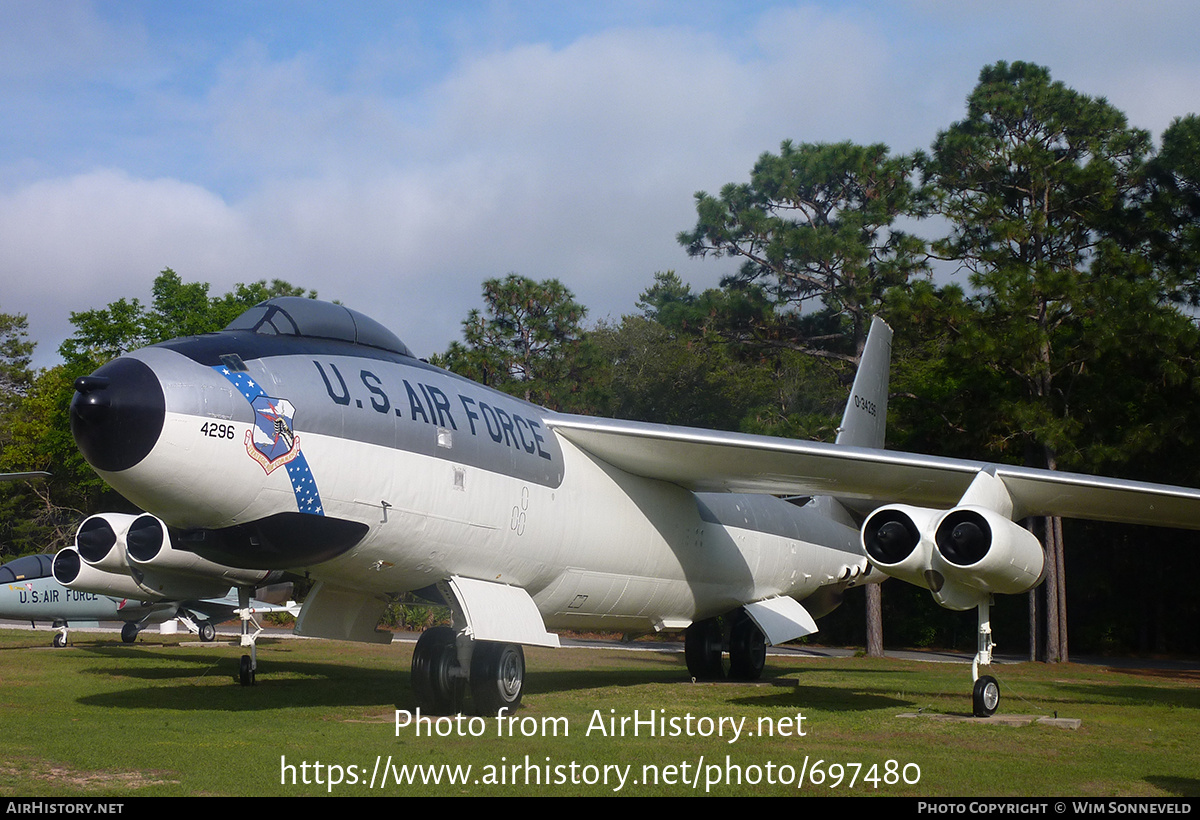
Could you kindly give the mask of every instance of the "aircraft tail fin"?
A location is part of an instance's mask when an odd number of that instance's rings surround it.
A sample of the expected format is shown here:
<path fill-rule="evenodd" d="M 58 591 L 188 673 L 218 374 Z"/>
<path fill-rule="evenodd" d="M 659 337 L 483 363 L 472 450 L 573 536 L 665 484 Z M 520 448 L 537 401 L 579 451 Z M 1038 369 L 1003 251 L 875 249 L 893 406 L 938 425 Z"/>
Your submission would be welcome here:
<path fill-rule="evenodd" d="M 885 437 L 891 351 L 892 330 L 881 318 L 875 317 L 872 323 L 835 443 L 842 445 L 882 449 L 885 445 Z"/>

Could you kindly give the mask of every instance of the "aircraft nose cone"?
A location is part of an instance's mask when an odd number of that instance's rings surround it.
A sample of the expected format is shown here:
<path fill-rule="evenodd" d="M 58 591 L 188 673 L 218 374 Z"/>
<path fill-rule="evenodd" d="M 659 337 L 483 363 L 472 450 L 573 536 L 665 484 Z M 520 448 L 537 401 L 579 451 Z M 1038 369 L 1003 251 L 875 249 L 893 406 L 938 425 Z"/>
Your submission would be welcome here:
<path fill-rule="evenodd" d="M 84 457 L 96 470 L 116 472 L 133 467 L 148 455 L 160 436 L 165 418 L 165 399 L 161 384 L 151 368 L 136 359 L 119 358 L 104 365 L 90 376 L 80 377 L 75 383 L 76 392 L 71 404 L 70 421 L 73 436 Z"/>

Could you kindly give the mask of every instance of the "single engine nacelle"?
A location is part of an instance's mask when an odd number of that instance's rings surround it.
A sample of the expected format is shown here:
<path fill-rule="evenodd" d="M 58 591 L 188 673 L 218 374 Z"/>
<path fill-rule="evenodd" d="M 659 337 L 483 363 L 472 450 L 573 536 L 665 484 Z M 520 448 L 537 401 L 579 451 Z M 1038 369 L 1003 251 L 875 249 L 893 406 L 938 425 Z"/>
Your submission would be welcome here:
<path fill-rule="evenodd" d="M 128 598 L 141 601 L 146 599 L 146 591 L 126 572 L 111 572 L 94 566 L 84 561 L 76 547 L 66 547 L 58 552 L 53 561 L 52 570 L 55 580 L 63 586 L 75 591 L 117 598 Z"/>
<path fill-rule="evenodd" d="M 278 580 L 282 573 L 265 570 L 238 569 L 207 560 L 192 552 L 174 548 L 166 527 L 161 520 L 151 514 L 141 514 L 129 525 L 126 537 L 127 557 L 130 566 L 142 571 L 147 577 L 162 575 L 183 575 L 207 580 L 223 582 L 226 590 L 230 585 L 247 586 L 256 586 Z"/>
<path fill-rule="evenodd" d="M 1044 569 L 1044 554 L 1038 538 L 1004 516 L 984 507 L 966 505 L 944 512 L 901 505 L 891 505 L 877 510 L 864 522 L 861 539 L 869 561 L 885 573 L 930 590 L 939 605 L 957 610 L 974 608 L 994 593 L 1013 594 L 1029 591 L 1040 582 Z"/>
<path fill-rule="evenodd" d="M 947 512 L 938 523 L 934 538 L 937 556 L 944 562 L 946 574 L 954 577 L 956 581 L 991 593 L 1018 594 L 1034 588 L 1042 579 L 1045 566 L 1044 551 L 1036 536 L 1004 516 L 986 508 L 973 506 L 962 506 Z"/>
<path fill-rule="evenodd" d="M 943 511 L 897 504 L 881 507 L 870 515 L 864 523 L 861 536 L 863 548 L 871 564 L 888 575 L 922 587 L 929 588 L 925 573 L 930 569 L 934 547 L 931 534 Z"/>

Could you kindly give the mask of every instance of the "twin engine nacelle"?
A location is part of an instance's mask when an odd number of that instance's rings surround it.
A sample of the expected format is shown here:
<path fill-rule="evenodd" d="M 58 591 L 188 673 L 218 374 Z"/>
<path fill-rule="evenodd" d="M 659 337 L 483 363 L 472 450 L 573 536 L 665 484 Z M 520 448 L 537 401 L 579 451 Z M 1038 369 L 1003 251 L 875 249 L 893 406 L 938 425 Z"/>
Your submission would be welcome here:
<path fill-rule="evenodd" d="M 53 572 L 57 581 L 70 589 L 97 594 L 150 601 L 167 600 L 187 600 L 224 597 L 232 585 L 253 586 L 268 582 L 272 573 L 261 570 L 236 569 L 204 559 L 193 553 L 173 547 L 166 527 L 161 520 L 149 514 L 133 515 L 114 513 L 102 513 L 88 518 L 78 528 L 75 546 L 63 549 L 54 557 Z"/>
<path fill-rule="evenodd" d="M 946 511 L 900 505 L 890 505 L 878 509 L 867 518 L 862 529 L 862 544 L 870 562 L 885 573 L 930 590 L 939 605 L 956 610 L 970 609 L 987 600 L 991 593 L 1014 594 L 1029 591 L 1042 580 L 1044 569 L 1044 551 L 1034 535 L 1004 516 L 984 507 L 965 505 Z"/>

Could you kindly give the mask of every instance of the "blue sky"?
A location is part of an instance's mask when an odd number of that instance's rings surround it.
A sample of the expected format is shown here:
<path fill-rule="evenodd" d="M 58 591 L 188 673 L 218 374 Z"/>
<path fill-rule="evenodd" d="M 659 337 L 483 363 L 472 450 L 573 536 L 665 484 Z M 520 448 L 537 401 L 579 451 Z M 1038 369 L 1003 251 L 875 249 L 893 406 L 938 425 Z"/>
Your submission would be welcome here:
<path fill-rule="evenodd" d="M 53 364 L 72 312 L 101 306 L 118 297 L 148 299 L 150 282 L 166 266 L 221 293 L 240 282 L 281 277 L 364 311 L 391 327 L 421 356 L 444 349 L 479 296 L 481 280 L 514 271 L 538 279 L 557 277 L 571 287 L 595 320 L 627 313 L 656 270 L 675 269 L 698 289 L 716 284 L 731 262 L 688 259 L 674 236 L 694 224 L 693 193 L 745 179 L 755 158 L 784 140 L 884 142 L 901 152 L 925 147 L 957 118 L 982 66 L 997 60 L 1031 60 L 1081 92 L 1107 98 L 1156 138 L 1174 117 L 1200 110 L 1199 6 L 1188 2 L 778 2 L 340 2 L 0 2 L 0 311 L 28 313 L 40 365 Z"/>

